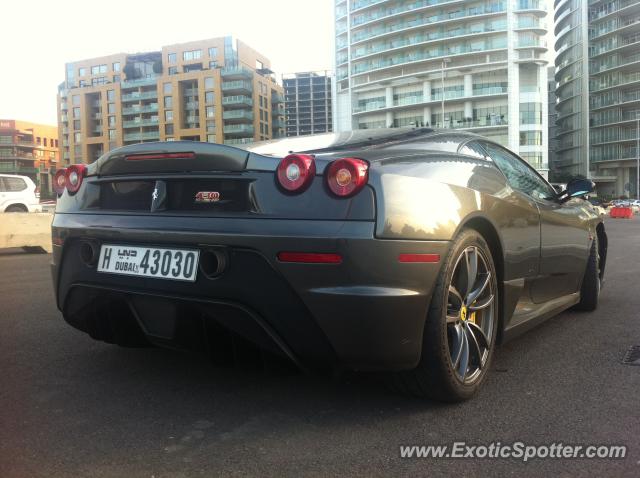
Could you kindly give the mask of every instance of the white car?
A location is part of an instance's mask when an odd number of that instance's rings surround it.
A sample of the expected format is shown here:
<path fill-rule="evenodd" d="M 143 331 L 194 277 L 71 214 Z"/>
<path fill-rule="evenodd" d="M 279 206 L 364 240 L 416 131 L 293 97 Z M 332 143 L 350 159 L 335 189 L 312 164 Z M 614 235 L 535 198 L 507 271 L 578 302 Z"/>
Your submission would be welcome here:
<path fill-rule="evenodd" d="M 26 176 L 13 175 L 7 174 L 0 174 L 0 212 L 42 212 L 42 208 L 36 195 L 36 186 L 32 179 Z"/>

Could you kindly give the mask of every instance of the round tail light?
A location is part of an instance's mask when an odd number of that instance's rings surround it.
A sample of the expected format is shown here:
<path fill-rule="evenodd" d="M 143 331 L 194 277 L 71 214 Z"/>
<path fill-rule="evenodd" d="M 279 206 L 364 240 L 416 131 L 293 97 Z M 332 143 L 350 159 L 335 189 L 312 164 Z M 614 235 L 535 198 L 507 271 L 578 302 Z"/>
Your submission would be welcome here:
<path fill-rule="evenodd" d="M 363 160 L 355 158 L 344 158 L 333 161 L 328 167 L 326 175 L 328 187 L 333 194 L 340 197 L 349 197 L 354 195 L 362 189 L 367 182 L 368 178 L 368 163 Z"/>
<path fill-rule="evenodd" d="M 58 169 L 54 176 L 53 183 L 53 187 L 57 194 L 60 195 L 64 192 L 66 185 L 66 169 Z"/>
<path fill-rule="evenodd" d="M 310 155 L 298 154 L 291 154 L 281 160 L 277 168 L 277 176 L 278 184 L 286 191 L 290 193 L 301 193 L 309 187 L 316 173 L 316 169 L 314 157 Z"/>
<path fill-rule="evenodd" d="M 70 194 L 74 194 L 79 190 L 82 183 L 83 179 L 86 174 L 86 166 L 83 164 L 73 164 L 66 169 L 65 177 L 67 190 Z"/>

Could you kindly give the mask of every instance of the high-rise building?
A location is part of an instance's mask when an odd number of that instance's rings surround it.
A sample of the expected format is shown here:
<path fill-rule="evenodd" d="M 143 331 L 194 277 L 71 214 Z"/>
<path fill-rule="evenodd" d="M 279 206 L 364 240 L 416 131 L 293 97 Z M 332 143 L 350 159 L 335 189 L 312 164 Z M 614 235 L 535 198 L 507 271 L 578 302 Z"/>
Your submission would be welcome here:
<path fill-rule="evenodd" d="M 636 195 L 636 168 L 638 129 L 640 125 L 640 0 L 555 0 L 556 69 L 557 123 L 558 148 L 556 161 L 553 165 L 555 175 L 562 180 L 578 175 L 588 176 L 595 180 L 599 196 Z"/>
<path fill-rule="evenodd" d="M 283 89 L 276 81 L 268 59 L 245 44 L 230 37 L 224 37 L 161 47 L 161 51 L 132 54 L 123 53 L 66 64 L 65 82 L 59 87 L 58 101 L 59 125 L 63 159 L 67 162 L 92 162 L 105 152 L 116 147 L 137 142 L 183 140 L 206 141 L 233 145 L 284 136 L 284 108 Z"/>
<path fill-rule="evenodd" d="M 285 97 L 286 131 L 286 136 L 295 136 L 331 132 L 332 126 L 331 77 L 327 71 L 321 72 L 310 72 L 296 73 L 283 76 L 283 84 Z"/>
<path fill-rule="evenodd" d="M 548 115 L 548 135 L 549 155 L 548 159 L 550 168 L 556 163 L 556 152 L 558 148 L 557 129 L 556 121 L 557 119 L 557 113 L 555 108 L 556 104 L 556 100 L 555 87 L 556 85 L 554 76 L 555 72 L 555 68 L 552 66 L 548 66 L 548 105 L 547 109 Z M 551 179 L 556 179 L 552 177 Z"/>
<path fill-rule="evenodd" d="M 52 182 L 59 159 L 59 151 L 58 128 L 54 126 L 11 119 L 0 119 L 0 173 L 8 173 L 29 176 L 40 189 L 41 197 L 45 198 L 52 195 Z"/>
<path fill-rule="evenodd" d="M 408 2 L 401 0 L 335 0 L 335 42 L 334 131 L 354 129 L 419 125 L 470 130 L 494 139 L 517 152 L 539 170 L 546 171 L 548 163 L 547 121 L 546 0 L 419 0 Z"/>

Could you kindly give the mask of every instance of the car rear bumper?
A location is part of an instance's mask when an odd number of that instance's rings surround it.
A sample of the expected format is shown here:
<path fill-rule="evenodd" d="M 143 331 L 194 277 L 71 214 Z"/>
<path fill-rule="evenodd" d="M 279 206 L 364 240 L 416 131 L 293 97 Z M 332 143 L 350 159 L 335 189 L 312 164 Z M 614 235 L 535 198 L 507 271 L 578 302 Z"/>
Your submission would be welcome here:
<path fill-rule="evenodd" d="M 234 219 L 93 214 L 56 214 L 53 223 L 54 244 L 52 270 L 57 303 L 69 323 L 99 339 L 118 343 L 117 332 L 128 333 L 136 328 L 147 339 L 157 344 L 178 345 L 191 341 L 208 342 L 221 326 L 265 348 L 279 351 L 305 367 L 319 368 L 330 366 L 361 370 L 400 370 L 414 367 L 420 359 L 423 328 L 431 294 L 441 263 L 400 263 L 399 254 L 433 254 L 445 256 L 449 243 L 445 241 L 378 240 L 374 238 L 375 223 L 363 221 L 311 221 L 268 219 Z M 80 245 L 87 240 L 120 244 L 222 249 L 228 258 L 227 267 L 218 277 L 207 277 L 201 269 L 194 283 L 99 273 L 80 258 Z M 276 256 L 281 251 L 336 253 L 343 257 L 341 264 L 308 264 L 279 262 Z M 126 314 L 135 322 L 133 327 L 120 321 Z M 216 324 L 212 332 L 206 324 L 212 321 Z"/>

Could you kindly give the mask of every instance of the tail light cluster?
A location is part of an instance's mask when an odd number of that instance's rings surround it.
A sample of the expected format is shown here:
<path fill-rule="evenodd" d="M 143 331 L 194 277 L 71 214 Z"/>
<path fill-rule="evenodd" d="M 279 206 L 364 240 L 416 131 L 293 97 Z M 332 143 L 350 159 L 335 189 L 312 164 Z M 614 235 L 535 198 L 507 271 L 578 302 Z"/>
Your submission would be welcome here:
<path fill-rule="evenodd" d="M 54 188 L 58 195 L 61 195 L 66 188 L 69 194 L 75 194 L 80 188 L 83 180 L 87 173 L 87 167 L 83 164 L 74 164 L 64 169 L 60 169 L 56 171 L 53 183 Z"/>
<path fill-rule="evenodd" d="M 330 163 L 325 170 L 325 183 L 330 192 L 335 196 L 345 198 L 357 194 L 366 184 L 368 180 L 368 162 L 355 158 L 341 158 Z M 298 154 L 290 154 L 281 160 L 277 168 L 277 181 L 281 188 L 292 194 L 299 194 L 306 190 L 310 185 L 316 173 L 315 159 L 312 155 Z"/>

